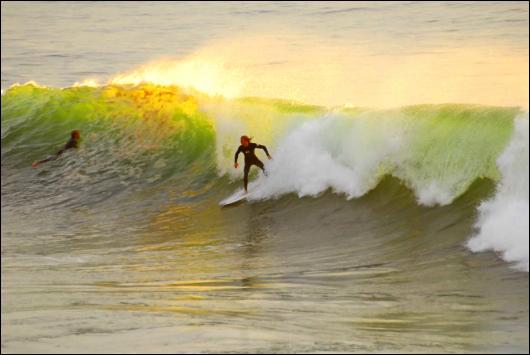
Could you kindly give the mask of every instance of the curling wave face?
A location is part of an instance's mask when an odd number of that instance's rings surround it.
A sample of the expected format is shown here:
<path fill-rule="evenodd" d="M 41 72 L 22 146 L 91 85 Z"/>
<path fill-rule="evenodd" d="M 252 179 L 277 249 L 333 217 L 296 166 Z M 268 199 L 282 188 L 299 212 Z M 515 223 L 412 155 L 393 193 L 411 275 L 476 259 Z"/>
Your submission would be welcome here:
<path fill-rule="evenodd" d="M 474 182 L 485 178 L 498 184 L 496 195 L 480 206 L 475 236 L 467 244 L 472 251 L 493 249 L 522 269 L 528 270 L 528 168 L 528 118 L 516 108 L 448 104 L 444 105 L 424 105 L 382 110 L 344 107 L 331 109 L 282 100 L 252 98 L 228 99 L 210 96 L 174 86 L 142 85 L 110 85 L 99 87 L 80 86 L 63 89 L 49 88 L 28 84 L 10 88 L 2 97 L 2 197 L 5 208 L 41 209 L 90 205 L 148 191 L 162 191 L 169 186 L 178 186 L 174 194 L 199 201 L 208 195 L 229 192 L 242 171 L 232 169 L 233 154 L 240 135 L 249 133 L 272 150 L 274 159 L 267 163 L 268 177 L 258 176 L 254 188 L 253 200 L 272 200 L 291 194 L 316 197 L 330 190 L 349 199 L 364 196 L 388 176 L 396 178 L 413 193 L 418 204 L 427 206 L 448 205 L 467 191 Z M 37 183 L 28 171 L 31 161 L 43 157 L 61 144 L 69 130 L 74 128 L 82 130 L 84 142 L 76 157 L 60 159 L 37 173 Z"/>

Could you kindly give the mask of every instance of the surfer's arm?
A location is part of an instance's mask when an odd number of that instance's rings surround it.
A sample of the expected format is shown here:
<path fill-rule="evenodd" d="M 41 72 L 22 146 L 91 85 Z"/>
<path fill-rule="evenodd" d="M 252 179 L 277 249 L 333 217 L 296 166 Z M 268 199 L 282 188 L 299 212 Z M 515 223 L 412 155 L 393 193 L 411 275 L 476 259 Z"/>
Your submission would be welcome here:
<path fill-rule="evenodd" d="M 241 146 L 239 146 L 239 147 L 235 154 L 234 159 L 234 167 L 237 168 L 238 166 L 238 162 L 237 164 L 238 157 L 241 151 L 242 151 Z"/>
<path fill-rule="evenodd" d="M 257 145 L 257 148 L 264 150 L 268 158 L 271 159 L 271 157 L 266 147 L 267 146 L 261 145 Z"/>

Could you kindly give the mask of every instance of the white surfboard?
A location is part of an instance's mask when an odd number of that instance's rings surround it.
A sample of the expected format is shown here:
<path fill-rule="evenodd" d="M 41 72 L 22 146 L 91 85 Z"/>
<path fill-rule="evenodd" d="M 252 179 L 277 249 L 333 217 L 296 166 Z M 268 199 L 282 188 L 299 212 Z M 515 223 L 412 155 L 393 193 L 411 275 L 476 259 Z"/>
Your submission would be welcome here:
<path fill-rule="evenodd" d="M 246 199 L 250 193 L 246 193 L 243 188 L 235 192 L 235 193 L 223 200 L 219 202 L 220 207 L 221 206 L 226 206 L 230 205 L 235 204 Z"/>

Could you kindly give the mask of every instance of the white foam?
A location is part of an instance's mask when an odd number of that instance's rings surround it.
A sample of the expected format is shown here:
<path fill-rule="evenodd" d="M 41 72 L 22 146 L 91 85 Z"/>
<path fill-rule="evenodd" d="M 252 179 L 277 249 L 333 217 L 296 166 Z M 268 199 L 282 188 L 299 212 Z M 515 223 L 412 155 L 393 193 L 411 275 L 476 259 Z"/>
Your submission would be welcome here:
<path fill-rule="evenodd" d="M 429 159 L 416 152 L 417 148 L 413 144 L 418 140 L 413 138 L 422 134 L 421 127 L 398 111 L 377 112 L 367 112 L 348 117 L 340 113 L 330 113 L 315 120 L 306 121 L 294 126 L 281 138 L 275 151 L 275 159 L 267 164 L 267 169 L 270 173 L 267 179 L 262 178 L 258 185 L 258 191 L 253 195 L 252 199 L 264 199 L 294 192 L 301 196 L 316 196 L 329 189 L 352 198 L 358 198 L 377 186 L 382 177 L 387 174 L 395 176 L 412 189 L 416 195 L 419 204 L 430 206 L 450 204 L 459 193 L 456 186 L 459 181 L 467 179 L 471 183 L 474 177 L 467 176 L 451 179 L 426 172 L 429 168 L 429 163 L 417 159 Z"/>
<path fill-rule="evenodd" d="M 494 178 L 496 174 L 485 168 L 492 157 L 474 153 L 470 155 L 470 161 L 465 160 L 469 149 L 477 149 L 477 144 L 466 146 L 466 141 L 461 141 L 461 145 L 450 147 L 444 146 L 444 136 L 430 135 L 423 122 L 409 119 L 398 111 L 387 111 L 374 114 L 367 112 L 353 116 L 338 112 L 331 112 L 322 116 L 300 120 L 284 117 L 292 123 L 285 125 L 285 131 L 270 135 L 268 140 L 258 142 L 268 144 L 274 158 L 270 161 L 265 161 L 268 177 L 262 175 L 250 186 L 253 191 L 251 198 L 255 200 L 275 198 L 288 193 L 295 193 L 299 196 L 317 196 L 329 189 L 350 198 L 360 197 L 375 187 L 384 175 L 394 175 L 414 191 L 419 204 L 428 206 L 449 204 L 458 196 L 463 193 L 476 178 L 483 176 Z M 520 268 L 528 271 L 528 204 L 528 116 L 515 118 L 515 127 L 513 137 L 497 160 L 496 165 L 502 176 L 495 197 L 479 206 L 480 215 L 476 225 L 477 233 L 467 244 L 472 251 L 496 250 L 505 260 L 515 263 Z M 217 145 L 218 165 L 231 167 L 232 153 L 226 154 L 226 148 L 237 139 L 228 133 L 236 128 L 243 133 L 250 127 L 252 132 L 267 132 L 267 124 L 262 122 L 260 127 L 248 120 L 227 120 L 217 119 L 218 137 Z M 234 178 L 240 178 L 241 170 L 232 168 L 230 172 L 220 169 L 221 173 L 228 173 Z M 461 126 L 453 125 L 444 134 L 451 138 Z"/>
<path fill-rule="evenodd" d="M 293 128 L 280 142 L 275 152 L 275 158 L 266 165 L 270 177 L 261 180 L 253 198 L 262 199 L 295 191 L 300 196 L 315 196 L 330 188 L 337 193 L 343 193 L 349 198 L 359 197 L 376 186 L 382 176 L 390 171 L 404 141 L 404 135 L 397 120 L 381 119 L 376 122 L 368 117 L 361 116 L 355 119 L 349 119 L 334 114 L 330 114 L 317 120 L 305 122 L 300 126 Z"/>
<path fill-rule="evenodd" d="M 437 181 L 432 181 L 424 187 L 417 189 L 416 194 L 418 199 L 418 203 L 425 206 L 444 205 L 451 203 L 454 198 L 454 196 L 448 188 L 443 186 Z"/>
<path fill-rule="evenodd" d="M 529 168 L 528 164 L 529 158 L 529 133 L 528 114 L 524 117 L 518 117 L 515 122 L 514 134 L 510 143 L 496 162 L 502 174 L 502 179 L 497 188 L 496 196 L 480 205 L 479 210 L 479 217 L 475 226 L 478 231 L 468 242 L 467 246 L 474 252 L 493 250 L 500 253 L 503 259 L 510 262 L 514 262 L 519 269 L 529 272 Z"/>
<path fill-rule="evenodd" d="M 474 179 L 483 175 L 483 170 L 475 171 L 476 165 L 487 164 L 487 158 L 475 155 L 469 158 L 480 161 L 466 162 L 467 166 L 461 167 L 463 159 L 448 160 L 458 154 L 463 155 L 467 153 L 465 142 L 451 151 L 444 146 L 443 137 L 432 143 L 433 137 L 429 136 L 430 131 L 425 128 L 425 121 L 417 121 L 396 110 L 374 112 L 367 112 L 350 115 L 340 112 L 332 112 L 314 119 L 296 121 L 287 127 L 286 131 L 275 137 L 274 160 L 267 163 L 267 169 L 270 173 L 267 179 L 261 178 L 258 185 L 258 191 L 253 195 L 253 199 L 265 199 L 295 192 L 300 196 L 316 196 L 329 189 L 350 198 L 360 197 L 375 187 L 384 175 L 392 175 L 398 178 L 414 192 L 419 204 L 429 206 L 450 204 L 456 197 L 465 192 Z M 227 142 L 224 138 L 227 128 L 218 123 L 218 143 L 225 147 Z M 223 149 L 217 148 L 219 165 L 229 166 Z M 452 130 L 457 130 L 459 126 L 453 126 Z"/>

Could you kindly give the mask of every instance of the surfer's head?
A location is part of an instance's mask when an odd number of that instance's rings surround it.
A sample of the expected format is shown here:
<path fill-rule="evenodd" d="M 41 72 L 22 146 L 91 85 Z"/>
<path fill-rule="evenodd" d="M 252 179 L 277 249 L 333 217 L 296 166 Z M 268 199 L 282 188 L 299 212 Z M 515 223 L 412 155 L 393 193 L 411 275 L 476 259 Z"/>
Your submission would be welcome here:
<path fill-rule="evenodd" d="M 71 133 L 71 138 L 74 139 L 80 139 L 80 131 L 78 130 L 73 130 Z"/>
<path fill-rule="evenodd" d="M 241 145 L 246 146 L 244 147 L 248 146 L 252 138 L 247 137 L 249 136 L 243 135 L 240 139 Z"/>

